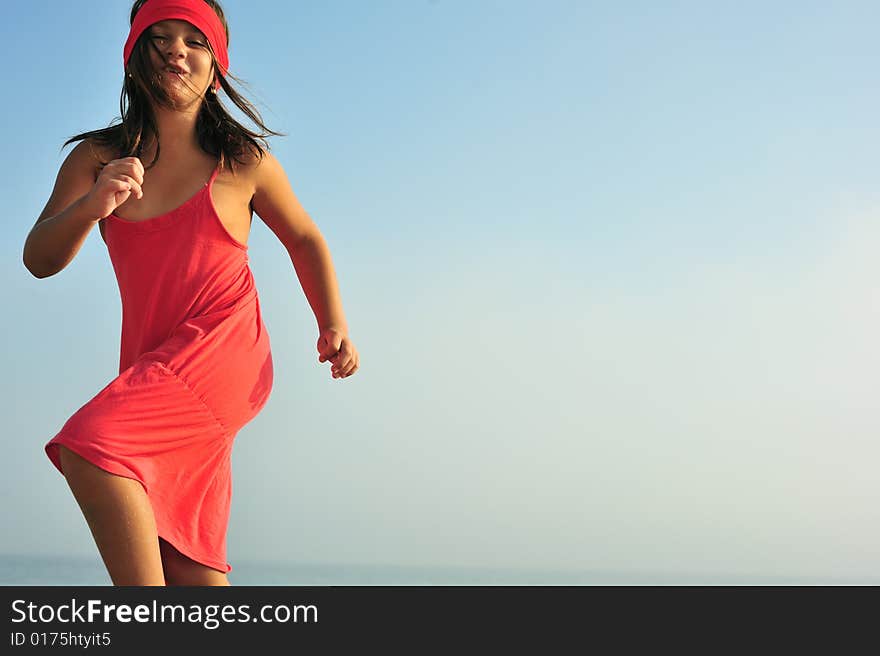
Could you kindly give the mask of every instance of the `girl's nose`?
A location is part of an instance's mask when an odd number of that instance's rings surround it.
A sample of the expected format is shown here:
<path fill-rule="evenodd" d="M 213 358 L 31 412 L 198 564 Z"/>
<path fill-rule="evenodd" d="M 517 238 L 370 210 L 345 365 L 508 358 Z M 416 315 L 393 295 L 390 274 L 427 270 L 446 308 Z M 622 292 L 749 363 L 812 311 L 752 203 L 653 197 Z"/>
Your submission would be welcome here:
<path fill-rule="evenodd" d="M 181 37 L 169 39 L 167 44 L 165 48 L 168 54 L 177 53 L 186 50 L 186 46 L 185 39 Z"/>

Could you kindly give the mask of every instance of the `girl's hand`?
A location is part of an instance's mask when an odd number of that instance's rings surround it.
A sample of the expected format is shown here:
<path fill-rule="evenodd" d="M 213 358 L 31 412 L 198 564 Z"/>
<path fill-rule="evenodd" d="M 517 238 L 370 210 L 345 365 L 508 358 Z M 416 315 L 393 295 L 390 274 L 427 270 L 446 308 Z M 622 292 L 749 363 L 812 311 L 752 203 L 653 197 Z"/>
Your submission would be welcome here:
<path fill-rule="evenodd" d="M 134 156 L 110 161 L 101 171 L 93 187 L 85 197 L 83 204 L 90 209 L 90 214 L 98 221 L 109 215 L 120 205 L 125 202 L 133 192 L 138 199 L 143 197 L 142 186 L 143 182 L 144 168 L 140 159 Z"/>
<path fill-rule="evenodd" d="M 333 365 L 331 371 L 334 378 L 345 378 L 353 374 L 359 367 L 359 355 L 354 345 L 343 330 L 334 327 L 330 327 L 321 331 L 317 346 L 319 353 L 319 362 L 330 361 Z"/>

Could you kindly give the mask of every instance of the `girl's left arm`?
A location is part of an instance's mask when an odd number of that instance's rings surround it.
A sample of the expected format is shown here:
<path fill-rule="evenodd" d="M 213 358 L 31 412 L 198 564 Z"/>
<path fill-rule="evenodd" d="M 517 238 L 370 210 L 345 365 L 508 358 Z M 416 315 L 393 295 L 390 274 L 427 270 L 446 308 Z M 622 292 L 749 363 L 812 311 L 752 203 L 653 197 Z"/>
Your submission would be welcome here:
<path fill-rule="evenodd" d="M 359 368 L 359 355 L 350 339 L 332 259 L 327 243 L 317 226 L 299 202 L 280 163 L 271 153 L 266 152 L 255 170 L 254 183 L 253 209 L 280 240 L 287 250 L 303 290 L 316 318 L 319 332 L 318 349 L 320 362 L 328 360 L 333 363 L 333 377 L 345 378 Z"/>

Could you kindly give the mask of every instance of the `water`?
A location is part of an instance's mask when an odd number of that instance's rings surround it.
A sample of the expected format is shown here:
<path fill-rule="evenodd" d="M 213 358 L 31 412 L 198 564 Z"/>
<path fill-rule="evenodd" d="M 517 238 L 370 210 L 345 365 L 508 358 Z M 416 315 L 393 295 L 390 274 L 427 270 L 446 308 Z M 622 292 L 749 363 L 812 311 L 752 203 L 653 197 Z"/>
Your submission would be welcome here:
<path fill-rule="evenodd" d="M 229 579 L 233 585 L 337 586 L 342 585 L 374 586 L 395 585 L 660 585 L 880 585 L 880 576 L 868 576 L 858 579 L 832 576 L 820 577 L 727 574 L 723 575 L 701 574 L 566 571 L 556 570 L 449 567 L 414 567 L 387 565 L 262 563 L 235 560 Z M 14 555 L 0 554 L 0 585 L 108 586 L 112 584 L 100 558 L 82 558 L 66 556 Z"/>

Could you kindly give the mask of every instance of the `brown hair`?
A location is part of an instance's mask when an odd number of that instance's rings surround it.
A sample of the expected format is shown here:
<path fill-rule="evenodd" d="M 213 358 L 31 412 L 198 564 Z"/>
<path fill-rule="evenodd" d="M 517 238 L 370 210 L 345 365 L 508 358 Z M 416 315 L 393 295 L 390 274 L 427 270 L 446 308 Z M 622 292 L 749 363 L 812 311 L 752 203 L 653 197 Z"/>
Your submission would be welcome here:
<path fill-rule="evenodd" d="M 152 168 L 159 156 L 158 131 L 150 101 L 173 109 L 173 101 L 162 86 L 154 83 L 148 48 L 157 48 L 149 37 L 149 30 L 145 30 L 137 40 L 129 60 L 120 99 L 121 122 L 102 129 L 89 131 L 73 136 L 64 143 L 62 148 L 73 142 L 88 138 L 118 154 L 117 158 L 142 156 L 144 133 L 156 135 L 156 152 L 153 161 L 145 169 Z M 262 133 L 252 132 L 233 119 L 221 103 L 217 93 L 205 93 L 196 122 L 197 139 L 203 150 L 220 159 L 221 167 L 232 169 L 231 162 L 243 163 L 240 158 L 248 151 L 262 159 L 264 152 L 270 150 L 265 138 L 270 135 L 283 136 L 287 134 L 273 131 L 265 126 L 257 109 L 246 99 L 233 89 L 225 76 L 221 75 L 216 57 L 209 43 L 208 45 L 214 64 L 215 75 L 231 101 L 261 129 Z M 220 3 L 216 0 L 204 0 L 222 21 L 229 44 L 229 28 Z M 131 25 L 146 0 L 135 0 L 130 15 Z M 228 72 L 229 77 L 241 82 L 239 78 Z M 102 167 L 110 162 L 101 161 Z M 126 109 L 125 100 L 129 101 Z"/>

